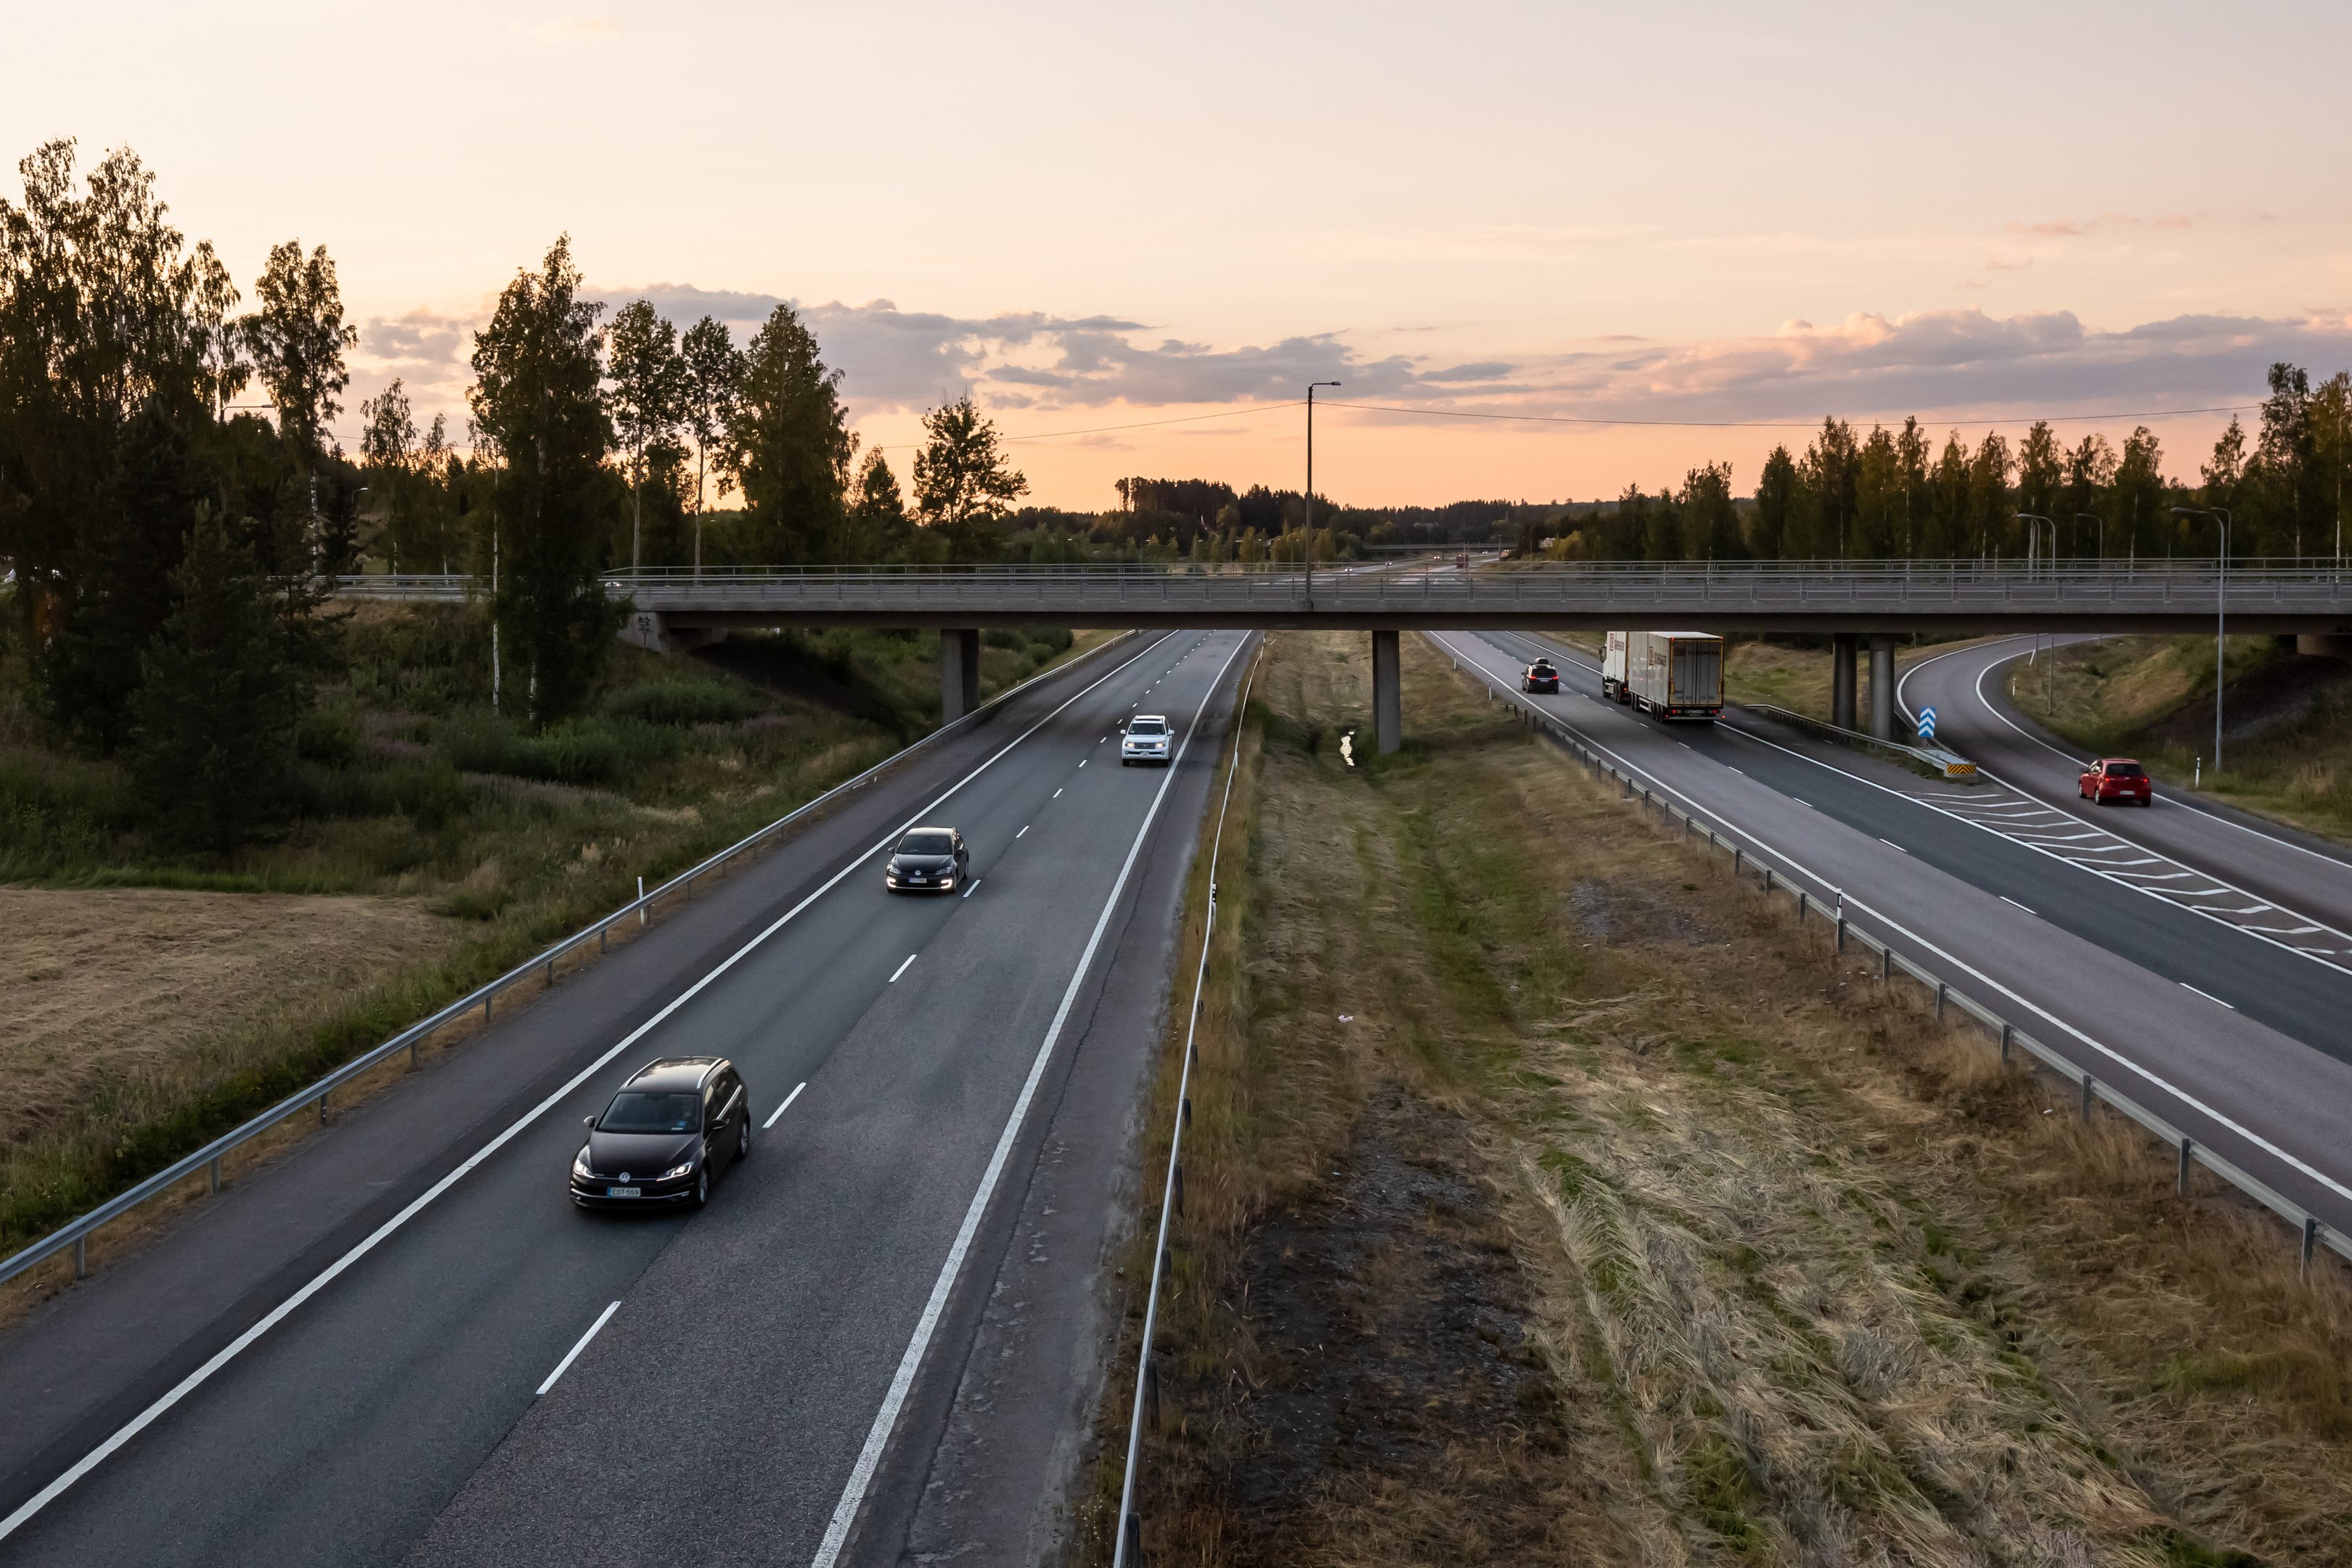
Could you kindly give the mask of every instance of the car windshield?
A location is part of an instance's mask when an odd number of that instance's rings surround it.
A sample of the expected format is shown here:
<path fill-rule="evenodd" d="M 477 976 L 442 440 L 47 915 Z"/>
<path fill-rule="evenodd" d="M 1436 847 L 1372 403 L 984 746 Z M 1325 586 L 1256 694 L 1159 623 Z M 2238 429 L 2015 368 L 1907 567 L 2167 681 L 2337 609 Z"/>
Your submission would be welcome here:
<path fill-rule="evenodd" d="M 698 1124 L 701 1094 L 696 1089 L 672 1091 L 624 1090 L 616 1096 L 596 1126 L 599 1131 L 652 1133 L 693 1131 Z"/>
<path fill-rule="evenodd" d="M 949 856 L 953 850 L 951 836 L 944 831 L 919 831 L 907 834 L 898 847 L 898 854 L 915 856 Z"/>
<path fill-rule="evenodd" d="M 1138 720 L 1131 723 L 1129 731 L 1132 735 L 1155 737 L 1164 733 L 1164 726 L 1157 720 Z"/>
<path fill-rule="evenodd" d="M 2143 767 L 2136 763 L 2116 763 L 2107 764 L 2106 776 L 2116 778 L 2131 779 L 2144 776 Z"/>

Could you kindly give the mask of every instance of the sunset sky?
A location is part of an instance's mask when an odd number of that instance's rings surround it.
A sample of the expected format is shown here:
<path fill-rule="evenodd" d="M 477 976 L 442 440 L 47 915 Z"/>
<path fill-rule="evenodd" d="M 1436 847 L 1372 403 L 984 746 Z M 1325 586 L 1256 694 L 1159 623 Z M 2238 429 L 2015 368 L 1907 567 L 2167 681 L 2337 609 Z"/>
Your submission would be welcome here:
<path fill-rule="evenodd" d="M 911 6 L 126 4 L 12 8 L 0 141 L 16 156 L 54 135 L 139 150 L 190 237 L 210 237 L 248 284 L 274 239 L 328 245 L 362 338 L 341 429 L 350 445 L 361 400 L 395 375 L 461 429 L 466 353 L 498 288 L 565 229 L 599 294 L 752 324 L 780 298 L 806 309 L 866 442 L 902 447 L 921 409 L 969 388 L 1014 437 L 1215 414 L 1190 423 L 1021 442 L 1038 500 L 1101 508 L 1124 473 L 1297 485 L 1304 433 L 1293 400 L 1308 379 L 1342 379 L 1341 399 L 1458 412 L 1795 425 L 1923 414 L 1939 428 L 2252 404 L 2274 358 L 2328 374 L 2352 365 L 2352 132 L 2342 80 L 2352 9 L 2340 5 L 1580 5 Z M 1355 503 L 1596 497 L 1727 457 L 1743 492 L 1780 430 L 1511 424 L 1339 410 L 1318 417 L 1318 488 Z M 2169 470 L 2190 476 L 2226 415 L 2158 417 Z"/>

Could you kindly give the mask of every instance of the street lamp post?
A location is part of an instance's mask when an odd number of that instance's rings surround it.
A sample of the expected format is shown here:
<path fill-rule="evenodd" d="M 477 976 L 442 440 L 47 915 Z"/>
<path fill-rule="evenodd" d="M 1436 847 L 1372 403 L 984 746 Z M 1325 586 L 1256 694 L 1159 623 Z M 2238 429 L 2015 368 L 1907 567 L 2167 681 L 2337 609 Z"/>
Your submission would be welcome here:
<path fill-rule="evenodd" d="M 1312 561 L 1314 545 L 1312 526 L 1313 473 L 1312 421 L 1315 391 L 1318 386 L 1339 387 L 1342 384 L 1337 380 L 1308 383 L 1307 390 L 1307 477 L 1305 501 L 1305 529 L 1304 552 L 1306 565 L 1305 583 L 1307 608 L 1312 610 Z"/>
<path fill-rule="evenodd" d="M 2229 543 L 2230 516 L 2228 510 L 2220 508 L 2203 509 L 2175 506 L 2169 510 L 2176 514 L 2210 516 L 2216 520 L 2220 527 L 2221 547 L 2217 596 L 2217 625 L 2216 644 L 2217 664 L 2215 736 L 2214 740 L 2217 779 L 2222 767 L 2223 693 L 2226 668 L 2225 649 L 2227 574 L 2230 555 Z"/>
<path fill-rule="evenodd" d="M 2052 546 L 2051 562 L 2053 569 L 2057 554 L 2054 521 L 2038 514 L 2027 514 L 2021 511 L 2015 516 L 2029 524 L 2029 575 L 2032 571 L 2035 535 L 2032 524 L 2038 522 L 2048 528 Z M 2045 663 L 2045 713 L 2054 713 L 2054 645 L 2048 649 L 2053 653 L 2053 659 Z M 2037 644 L 2043 643 L 2047 634 L 2037 634 Z"/>

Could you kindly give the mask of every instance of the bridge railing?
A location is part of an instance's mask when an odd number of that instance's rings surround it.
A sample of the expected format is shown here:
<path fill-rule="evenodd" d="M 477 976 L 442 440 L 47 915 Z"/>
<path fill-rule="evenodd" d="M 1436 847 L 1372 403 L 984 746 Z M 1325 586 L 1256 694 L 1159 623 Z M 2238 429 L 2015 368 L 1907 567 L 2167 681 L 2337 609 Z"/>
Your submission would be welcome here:
<path fill-rule="evenodd" d="M 2086 617 L 2231 614 L 2352 618 L 2352 577 L 2326 568 L 2232 562 L 2225 580 L 2213 561 L 2131 564 L 1942 562 L 1675 563 L 1529 563 L 1523 567 L 1466 573 L 1446 566 L 1319 568 L 1312 579 L 1295 566 L 1239 565 L 734 568 L 700 574 L 669 571 L 611 574 L 601 579 L 609 598 L 664 615 L 917 616 L 935 622 L 960 613 L 1050 621 L 1059 616 L 1608 616 L 1666 625 L 1684 616 L 1937 616 L 1958 618 L 2059 613 Z M 337 591 L 352 597 L 455 603 L 481 595 L 483 586 L 472 577 L 378 574 L 338 579 Z"/>

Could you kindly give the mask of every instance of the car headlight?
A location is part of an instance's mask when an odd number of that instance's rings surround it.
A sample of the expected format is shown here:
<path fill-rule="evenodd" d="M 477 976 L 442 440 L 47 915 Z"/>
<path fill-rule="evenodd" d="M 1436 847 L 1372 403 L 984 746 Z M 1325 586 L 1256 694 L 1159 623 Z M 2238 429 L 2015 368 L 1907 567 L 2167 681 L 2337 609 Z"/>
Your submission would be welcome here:
<path fill-rule="evenodd" d="M 575 1176 L 585 1179 L 593 1174 L 589 1161 L 589 1150 L 584 1144 L 576 1156 L 572 1165 L 572 1172 Z"/>
<path fill-rule="evenodd" d="M 695 1167 L 695 1163 L 691 1158 L 663 1173 L 658 1180 L 667 1180 L 680 1178 L 690 1174 Z"/>

